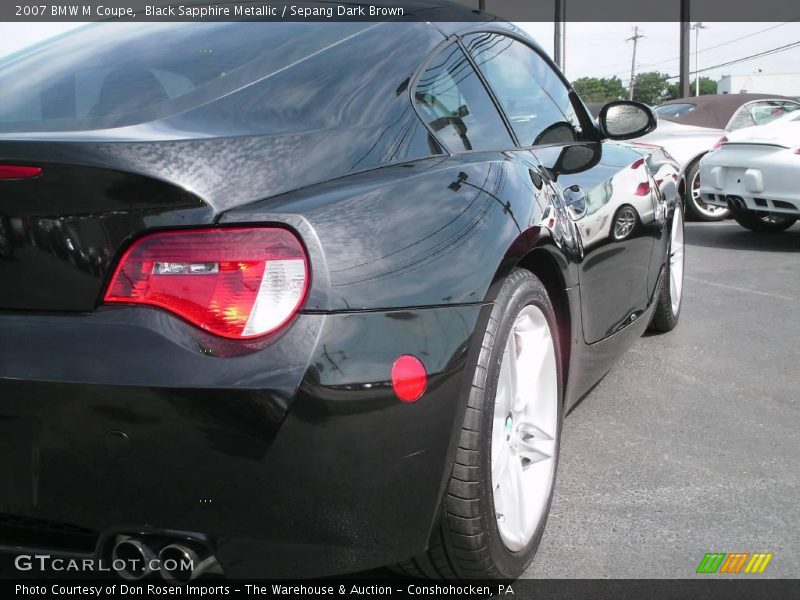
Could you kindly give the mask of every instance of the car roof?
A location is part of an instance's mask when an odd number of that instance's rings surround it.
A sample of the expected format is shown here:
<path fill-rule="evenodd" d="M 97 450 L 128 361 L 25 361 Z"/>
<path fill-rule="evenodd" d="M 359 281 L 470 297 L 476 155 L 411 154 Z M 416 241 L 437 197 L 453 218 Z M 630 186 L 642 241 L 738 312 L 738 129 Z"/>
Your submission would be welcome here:
<path fill-rule="evenodd" d="M 695 108 L 677 117 L 663 116 L 664 119 L 687 125 L 720 129 L 725 129 L 733 116 L 740 107 L 752 101 L 769 100 L 791 101 L 797 103 L 796 98 L 772 94 L 749 94 L 713 94 L 680 98 L 665 102 L 658 106 L 677 104 L 694 104 Z"/>

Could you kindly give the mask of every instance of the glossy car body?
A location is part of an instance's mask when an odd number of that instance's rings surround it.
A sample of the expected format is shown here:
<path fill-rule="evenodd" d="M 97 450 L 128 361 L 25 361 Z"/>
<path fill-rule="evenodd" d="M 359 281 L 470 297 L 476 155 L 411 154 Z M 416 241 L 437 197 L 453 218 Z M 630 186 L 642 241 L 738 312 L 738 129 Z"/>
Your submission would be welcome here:
<path fill-rule="evenodd" d="M 331 36 L 291 64 L 278 48 L 260 72 L 189 102 L 182 96 L 118 116 L 99 117 L 81 130 L 37 128 L 0 133 L 1 162 L 42 167 L 36 179 L 0 181 L 3 250 L 0 256 L 0 435 L 15 442 L 1 446 L 5 480 L 0 493 L 2 543 L 9 547 L 108 556 L 116 535 L 188 536 L 208 544 L 227 577 L 286 577 L 337 574 L 396 562 L 426 549 L 451 467 L 475 357 L 499 282 L 515 267 L 529 268 L 544 282 L 556 309 L 565 371 L 565 407 L 573 407 L 649 324 L 666 263 L 669 228 L 677 197 L 678 165 L 651 149 L 604 140 L 578 99 L 542 52 L 515 27 L 497 22 L 462 24 L 397 23 L 303 25 L 309 37 Z M 102 304 L 103 293 L 122 251 L 145 232 L 181 228 L 267 224 L 290 228 L 304 243 L 311 267 L 311 286 L 301 311 L 281 331 L 256 340 L 223 340 L 159 308 Z M 516 39 L 536 55 L 550 85 L 561 90 L 577 116 L 575 139 L 530 147 L 516 144 L 498 116 L 506 147 L 447 148 L 442 129 L 429 128 L 418 104 L 421 79 L 444 53 L 465 52 L 459 44 L 486 37 L 504 44 Z M 399 402 L 390 383 L 390 366 L 403 353 L 420 357 L 430 377 L 425 394 L 414 403 Z M 571 215 L 563 197 L 573 185 L 588 193 L 587 214 Z M 635 226 L 622 237 L 612 235 L 621 207 L 635 210 Z M 461 67 L 475 68 L 462 54 Z"/>

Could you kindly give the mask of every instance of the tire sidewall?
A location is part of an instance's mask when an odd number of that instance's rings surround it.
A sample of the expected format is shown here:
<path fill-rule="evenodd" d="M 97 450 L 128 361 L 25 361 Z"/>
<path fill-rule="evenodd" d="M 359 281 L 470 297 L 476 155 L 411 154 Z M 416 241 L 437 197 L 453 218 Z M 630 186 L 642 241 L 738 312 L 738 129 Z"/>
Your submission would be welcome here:
<path fill-rule="evenodd" d="M 562 356 L 558 336 L 558 330 L 554 311 L 543 287 L 537 279 L 530 276 L 515 282 L 510 294 L 494 307 L 493 314 L 498 322 L 490 355 L 487 376 L 487 382 L 481 419 L 481 450 L 480 457 L 483 515 L 486 520 L 485 529 L 488 533 L 489 551 L 499 575 L 503 578 L 517 578 L 531 561 L 542 537 L 552 501 L 559 457 L 563 418 L 563 389 Z M 526 306 L 531 304 L 539 308 L 547 319 L 555 349 L 558 388 L 557 429 L 555 439 L 554 468 L 551 486 L 541 520 L 529 543 L 521 550 L 513 552 L 506 547 L 500 535 L 495 515 L 494 497 L 491 482 L 491 444 L 495 399 L 505 345 L 517 315 Z M 500 298 L 504 297 L 501 290 Z"/>
<path fill-rule="evenodd" d="M 668 307 L 670 315 L 674 325 L 679 319 L 681 311 L 683 307 L 683 294 L 685 274 L 685 212 L 677 204 L 671 222 L 670 220 L 669 233 L 669 240 L 666 261 L 665 276 L 665 285 L 669 302 Z M 672 229 L 674 225 L 674 220 L 678 211 L 681 211 L 681 228 L 683 231 L 684 246 L 683 267 L 681 275 L 681 297 L 677 312 L 672 311 L 671 283 L 672 269 L 671 259 L 672 251 Z"/>

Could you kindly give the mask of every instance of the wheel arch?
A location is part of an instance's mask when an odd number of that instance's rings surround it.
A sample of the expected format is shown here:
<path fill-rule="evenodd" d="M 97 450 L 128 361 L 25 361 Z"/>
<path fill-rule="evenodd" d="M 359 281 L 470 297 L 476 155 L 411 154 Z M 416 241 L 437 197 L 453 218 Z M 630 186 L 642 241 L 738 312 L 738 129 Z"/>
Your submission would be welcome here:
<path fill-rule="evenodd" d="M 703 150 L 686 161 L 686 165 L 683 171 L 684 187 L 686 188 L 689 182 L 685 181 L 691 168 L 696 164 L 707 154 L 708 154 L 709 150 Z"/>
<path fill-rule="evenodd" d="M 519 259 L 515 266 L 530 271 L 541 281 L 545 288 L 551 301 L 556 317 L 561 357 L 563 385 L 566 390 L 571 354 L 572 324 L 572 311 L 569 300 L 564 272 L 553 254 L 547 247 L 540 245 L 532 249 Z"/>

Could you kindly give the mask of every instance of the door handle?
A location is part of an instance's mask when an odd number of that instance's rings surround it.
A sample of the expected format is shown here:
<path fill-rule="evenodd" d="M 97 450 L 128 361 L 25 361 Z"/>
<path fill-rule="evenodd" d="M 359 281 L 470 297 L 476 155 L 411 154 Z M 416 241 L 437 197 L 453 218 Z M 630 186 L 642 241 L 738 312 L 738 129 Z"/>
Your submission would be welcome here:
<path fill-rule="evenodd" d="M 566 208 L 571 219 L 577 221 L 586 215 L 588 208 L 587 197 L 584 191 L 577 185 L 572 185 L 564 189 L 563 195 Z"/>

